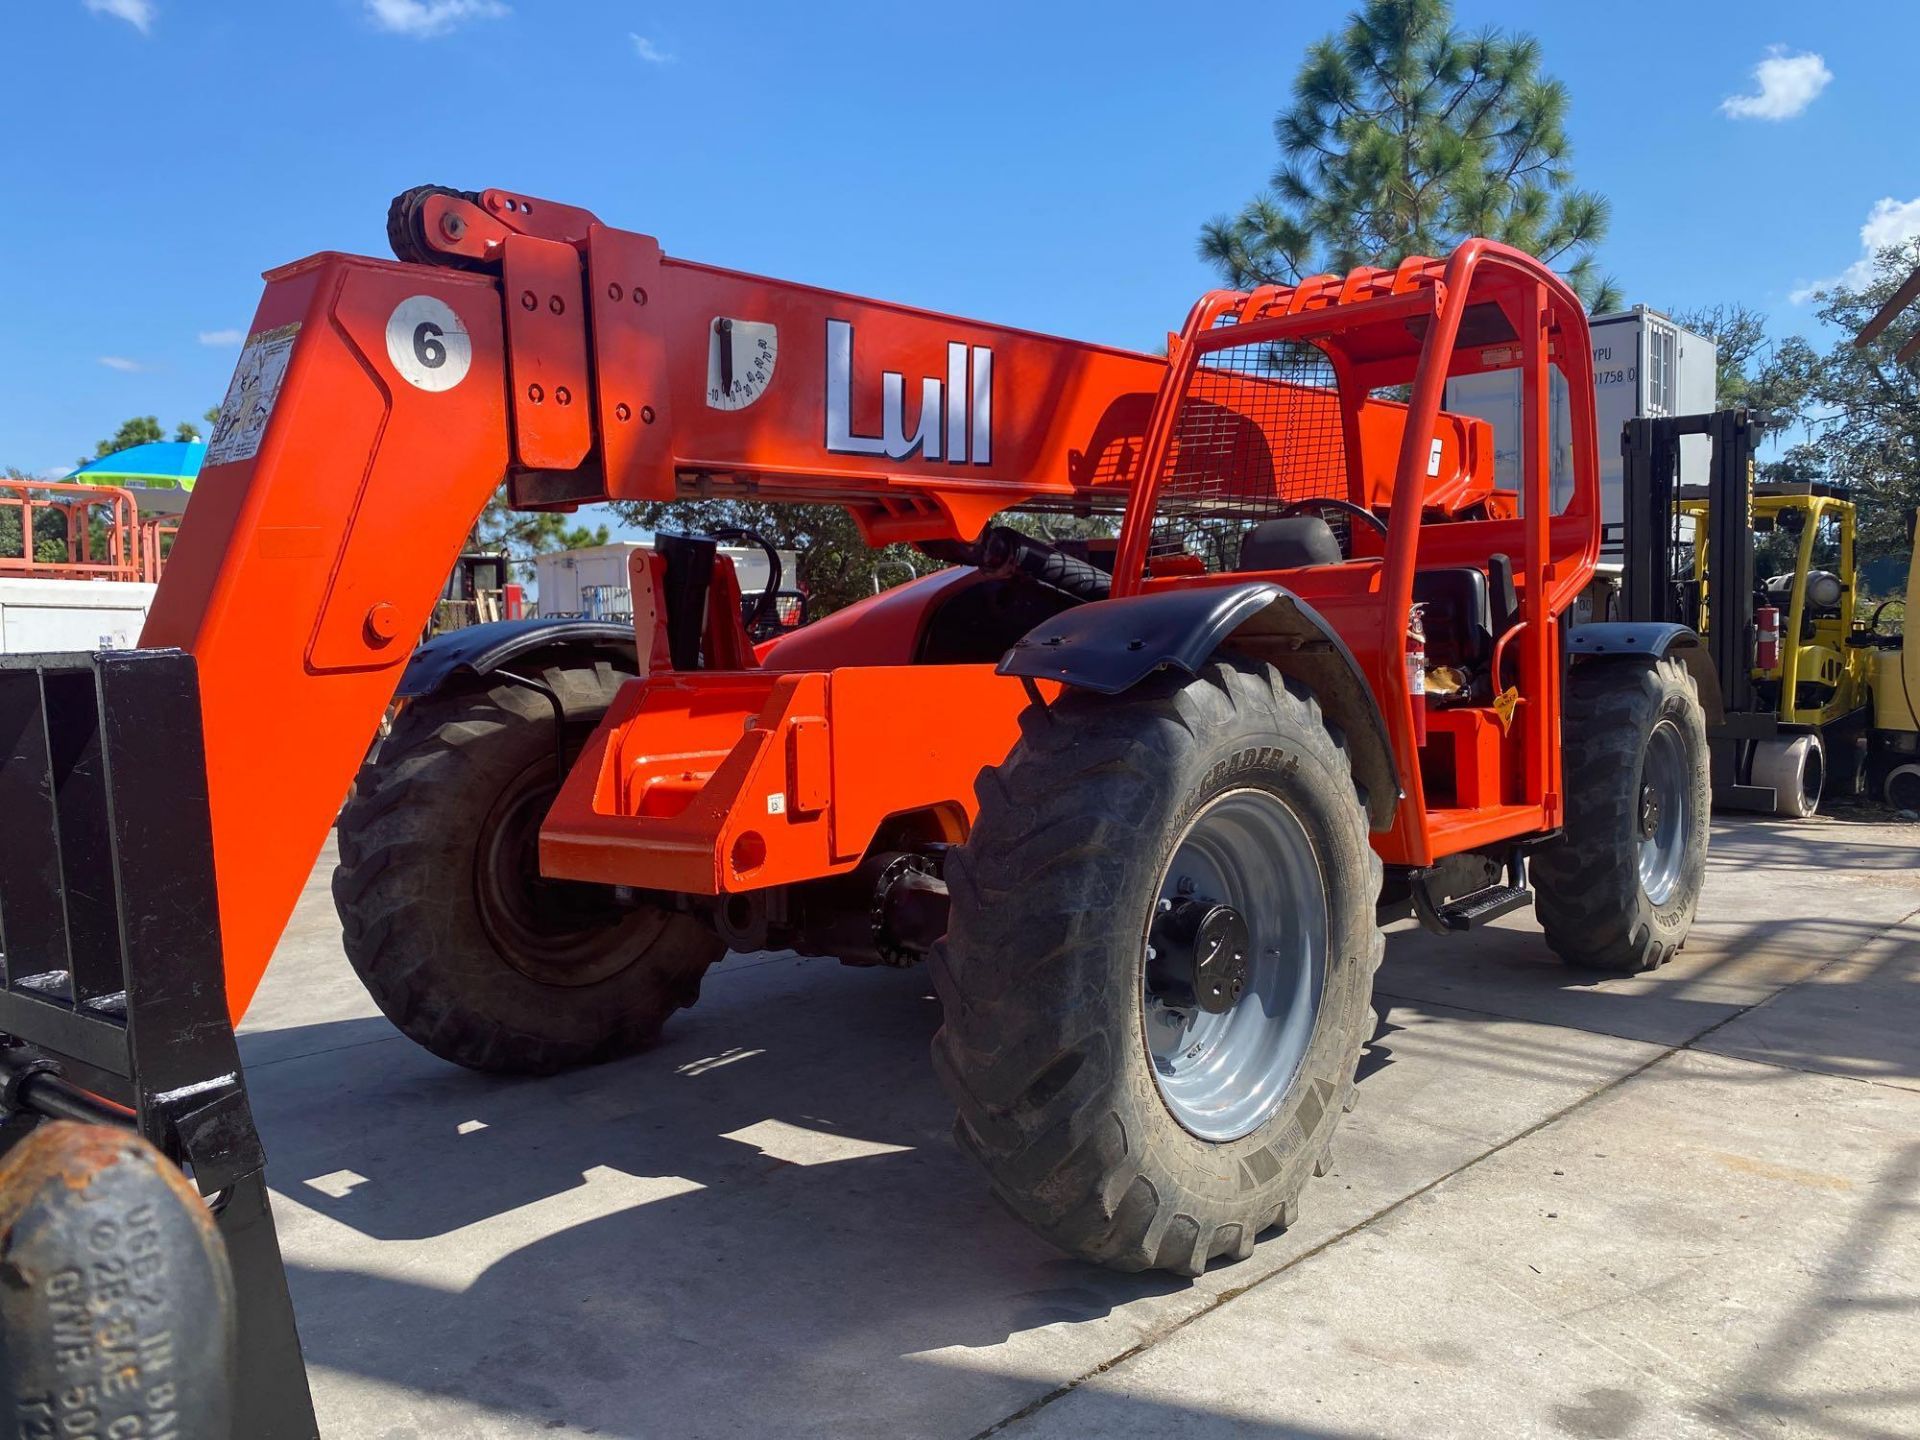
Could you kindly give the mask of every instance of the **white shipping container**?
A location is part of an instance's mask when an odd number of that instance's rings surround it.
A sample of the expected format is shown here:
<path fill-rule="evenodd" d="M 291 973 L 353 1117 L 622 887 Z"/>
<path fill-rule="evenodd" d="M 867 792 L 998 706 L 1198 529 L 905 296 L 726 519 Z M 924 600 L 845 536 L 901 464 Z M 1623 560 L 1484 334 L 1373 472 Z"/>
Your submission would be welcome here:
<path fill-rule="evenodd" d="M 625 541 L 534 556 L 538 614 L 546 615 L 628 616 L 632 611 L 628 566 L 631 553 L 649 548 L 641 542 Z M 743 596 L 752 597 L 764 590 L 770 569 L 765 552 L 756 546 L 722 546 L 718 552 L 732 561 Z M 782 590 L 795 590 L 798 571 L 797 552 L 781 550 Z"/>
<path fill-rule="evenodd" d="M 632 612 L 628 585 L 628 556 L 647 547 L 637 542 L 618 542 L 610 544 L 536 555 L 534 559 L 538 611 L 542 616 Z M 623 602 L 616 606 L 595 606 L 592 602 L 607 593 L 606 587 L 615 587 Z"/>
<path fill-rule="evenodd" d="M 1712 340 L 1685 329 L 1660 313 L 1638 305 L 1632 310 L 1590 319 L 1605 556 L 1619 558 L 1624 510 L 1621 440 L 1625 422 L 1632 418 L 1712 412 L 1717 402 L 1716 347 Z M 1510 372 L 1458 377 L 1448 382 L 1444 409 L 1488 420 L 1494 431 L 1497 485 L 1519 489 L 1520 409 L 1518 372 Z M 1571 490 L 1571 435 L 1565 384 L 1553 374 L 1551 429 L 1553 489 L 1556 508 L 1563 505 Z M 1681 483 L 1705 485 L 1711 445 L 1705 436 L 1689 436 L 1681 442 Z"/>

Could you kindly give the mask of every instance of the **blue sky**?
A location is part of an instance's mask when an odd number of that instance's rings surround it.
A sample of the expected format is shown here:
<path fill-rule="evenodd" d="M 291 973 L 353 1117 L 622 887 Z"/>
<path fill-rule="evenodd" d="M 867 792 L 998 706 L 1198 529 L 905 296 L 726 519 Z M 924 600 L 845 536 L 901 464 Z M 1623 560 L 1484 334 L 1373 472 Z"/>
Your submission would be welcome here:
<path fill-rule="evenodd" d="M 792 4 L 526 0 L 10 0 L 0 11 L 7 94 L 0 112 L 0 462 L 37 472 L 69 463 L 131 413 L 194 419 L 221 398 L 265 268 L 323 248 L 382 254 L 388 198 L 416 183 L 503 187 L 584 206 L 687 257 L 1101 341 L 1151 349 L 1211 278 L 1192 250 L 1198 224 L 1258 190 L 1277 157 L 1270 130 L 1306 42 L 1338 26 L 1348 4 Z M 1613 227 L 1600 258 L 1633 300 L 1663 307 L 1740 300 L 1769 312 L 1777 334 L 1813 325 L 1795 291 L 1847 270 L 1879 202 L 1881 229 L 1920 228 L 1920 148 L 1912 144 L 1920 4 L 1654 3 L 1543 6 L 1456 0 L 1461 23 L 1530 29 L 1542 41 L 1547 69 L 1570 86 L 1576 177 L 1613 200 Z M 1727 97 L 1764 94 L 1755 117 L 1727 113 Z M 1752 72 L 1780 46 L 1766 91 Z"/>

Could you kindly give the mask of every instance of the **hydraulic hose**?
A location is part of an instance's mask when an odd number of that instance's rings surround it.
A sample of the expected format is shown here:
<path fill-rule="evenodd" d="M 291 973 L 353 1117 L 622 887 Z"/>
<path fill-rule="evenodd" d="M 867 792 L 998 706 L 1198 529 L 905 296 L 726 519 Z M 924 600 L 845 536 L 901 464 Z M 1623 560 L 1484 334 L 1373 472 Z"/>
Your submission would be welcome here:
<path fill-rule="evenodd" d="M 1090 563 L 1067 554 L 1051 544 L 1008 527 L 991 526 L 977 546 L 977 563 L 983 571 L 1017 572 L 1085 601 L 1107 599 L 1111 590 L 1111 576 Z"/>

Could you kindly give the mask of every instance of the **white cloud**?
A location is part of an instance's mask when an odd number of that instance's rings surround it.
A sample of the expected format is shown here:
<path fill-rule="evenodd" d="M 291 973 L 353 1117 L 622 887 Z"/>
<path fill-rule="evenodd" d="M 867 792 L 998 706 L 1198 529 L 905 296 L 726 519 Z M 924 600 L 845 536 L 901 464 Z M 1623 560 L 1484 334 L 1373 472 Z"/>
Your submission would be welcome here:
<path fill-rule="evenodd" d="M 149 34 L 158 10 L 152 0 L 84 0 L 85 7 L 90 12 L 108 15 L 125 21 L 145 34 Z"/>
<path fill-rule="evenodd" d="M 1887 197 L 1876 201 L 1860 231 L 1861 255 L 1840 274 L 1811 282 L 1791 292 L 1790 299 L 1795 304 L 1805 304 L 1817 291 L 1841 285 L 1855 289 L 1863 288 L 1873 280 L 1875 258 L 1880 250 L 1920 236 L 1920 197 L 1903 202 Z"/>
<path fill-rule="evenodd" d="M 1820 95 L 1833 78 L 1821 55 L 1811 52 L 1792 54 L 1782 45 L 1773 45 L 1752 72 L 1757 90 L 1756 94 L 1731 96 L 1722 101 L 1720 109 L 1731 118 L 1782 121 L 1799 115 Z"/>
<path fill-rule="evenodd" d="M 241 345 L 245 338 L 244 332 L 238 329 L 227 328 L 198 332 L 198 340 L 201 345 L 210 347 L 227 348 Z"/>
<path fill-rule="evenodd" d="M 365 11 L 378 28 L 394 33 L 424 38 L 440 35 L 469 20 L 500 18 L 509 13 L 509 7 L 498 0 L 364 0 Z"/>
<path fill-rule="evenodd" d="M 661 65 L 672 63 L 676 57 L 664 51 L 650 39 L 637 33 L 630 33 L 630 39 L 639 58 L 652 64 Z"/>
<path fill-rule="evenodd" d="M 145 371 L 148 367 L 139 361 L 119 356 L 100 356 L 99 363 L 107 368 L 124 373 L 135 373 Z"/>

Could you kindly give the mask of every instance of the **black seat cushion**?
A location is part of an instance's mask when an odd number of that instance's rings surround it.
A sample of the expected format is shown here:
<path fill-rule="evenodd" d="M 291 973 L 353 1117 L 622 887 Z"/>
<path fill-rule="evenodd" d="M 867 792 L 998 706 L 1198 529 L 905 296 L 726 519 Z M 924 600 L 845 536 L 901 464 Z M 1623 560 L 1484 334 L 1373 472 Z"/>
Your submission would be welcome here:
<path fill-rule="evenodd" d="M 1298 515 L 1263 521 L 1252 526 L 1243 536 L 1236 570 L 1243 572 L 1274 570 L 1341 562 L 1344 558 L 1338 541 L 1328 523 L 1318 515 Z"/>
<path fill-rule="evenodd" d="M 1487 574 L 1475 567 L 1416 570 L 1413 586 L 1413 601 L 1425 607 L 1423 615 L 1428 664 L 1473 668 L 1490 664 L 1493 643 L 1491 610 Z"/>

